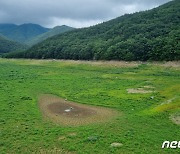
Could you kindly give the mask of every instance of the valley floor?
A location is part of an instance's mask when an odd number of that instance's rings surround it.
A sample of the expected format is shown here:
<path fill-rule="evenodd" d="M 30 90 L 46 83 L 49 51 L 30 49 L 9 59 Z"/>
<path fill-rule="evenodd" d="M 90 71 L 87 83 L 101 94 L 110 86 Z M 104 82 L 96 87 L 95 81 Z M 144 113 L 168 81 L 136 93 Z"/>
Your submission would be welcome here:
<path fill-rule="evenodd" d="M 131 62 L 105 62 L 49 60 L 32 60 L 0 59 L 0 153 L 81 153 L 97 153 L 101 154 L 112 153 L 170 153 L 179 153 L 180 149 L 161 149 L 163 141 L 179 141 L 180 137 L 180 62 L 157 63 Z M 81 104 L 103 107 L 108 109 L 112 109 L 120 113 L 114 119 L 100 123 L 93 123 L 75 126 L 61 125 L 45 118 L 39 108 L 38 99 L 41 94 L 50 94 L 55 95 L 63 99 L 75 102 Z M 119 147 L 114 146 L 119 144 Z"/>

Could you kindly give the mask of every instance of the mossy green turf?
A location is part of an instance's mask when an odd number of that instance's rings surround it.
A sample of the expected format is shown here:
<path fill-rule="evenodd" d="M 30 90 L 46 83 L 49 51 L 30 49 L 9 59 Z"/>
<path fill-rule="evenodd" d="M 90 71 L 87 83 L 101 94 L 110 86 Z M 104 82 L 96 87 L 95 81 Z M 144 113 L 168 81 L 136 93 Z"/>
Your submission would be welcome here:
<path fill-rule="evenodd" d="M 81 153 L 157 153 L 179 153 L 180 149 L 161 149 L 162 143 L 167 140 L 172 141 L 180 139 L 180 126 L 173 123 L 169 118 L 171 114 L 180 112 L 180 70 L 172 68 L 168 68 L 152 65 L 142 64 L 137 67 L 129 68 L 124 68 L 108 66 L 100 66 L 85 64 L 80 64 L 71 62 L 55 61 L 19 60 L 12 60 L 0 59 L 0 153 L 26 153 L 39 152 L 41 149 L 47 152 L 53 149 L 65 149 L 65 151 Z M 75 102 L 113 108 L 121 113 L 115 120 L 105 123 L 74 127 L 67 127 L 55 124 L 44 119 L 39 109 L 37 100 L 39 95 L 44 93 L 56 95 Z M 126 89 L 143 87 L 148 85 L 153 86 L 155 91 L 147 94 L 128 94 Z M 117 148 L 109 147 L 112 142 L 120 142 L 124 146 Z M 174 98 L 171 103 L 162 105 L 160 104 Z M 90 136 L 95 136 L 96 140 L 87 140 Z M 68 135 L 71 133 L 76 133 L 76 136 Z M 66 137 L 63 140 L 58 138 L 62 136 Z M 154 99 L 150 99 L 153 95 Z"/>

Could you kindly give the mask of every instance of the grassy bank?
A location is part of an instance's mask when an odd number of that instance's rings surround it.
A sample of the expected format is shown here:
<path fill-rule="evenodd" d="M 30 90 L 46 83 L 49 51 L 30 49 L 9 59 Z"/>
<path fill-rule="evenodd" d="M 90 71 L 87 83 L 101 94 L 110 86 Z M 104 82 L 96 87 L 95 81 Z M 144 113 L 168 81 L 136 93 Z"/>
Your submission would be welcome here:
<path fill-rule="evenodd" d="M 161 149 L 162 143 L 167 140 L 172 141 L 180 139 L 180 126 L 172 122 L 171 115 L 180 112 L 180 70 L 172 65 L 147 64 L 135 63 L 124 63 L 120 64 L 112 63 L 103 63 L 63 61 L 47 60 L 48 61 L 26 60 L 14 60 L 0 59 L 0 139 L 0 149 L 1 153 L 22 153 L 43 152 L 52 153 L 58 151 L 62 152 L 89 153 L 178 153 L 180 149 Z M 121 113 L 116 119 L 104 124 L 93 124 L 75 127 L 70 127 L 56 124 L 43 118 L 38 105 L 38 96 L 41 94 L 53 94 L 65 99 L 79 103 L 105 107 L 114 109 Z M 115 142 L 123 143 L 123 147 L 114 148 L 109 145 Z M 129 89 L 137 90 L 140 89 L 145 92 L 128 93 Z M 94 140 L 90 140 L 89 137 L 94 137 Z"/>

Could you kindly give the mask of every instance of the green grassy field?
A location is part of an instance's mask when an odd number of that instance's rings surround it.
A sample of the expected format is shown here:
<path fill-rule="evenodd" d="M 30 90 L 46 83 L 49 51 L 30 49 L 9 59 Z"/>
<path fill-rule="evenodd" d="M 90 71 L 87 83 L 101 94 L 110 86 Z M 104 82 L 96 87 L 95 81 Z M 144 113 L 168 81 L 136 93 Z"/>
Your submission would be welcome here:
<path fill-rule="evenodd" d="M 71 152 L 74 153 L 96 153 L 100 154 L 113 153 L 179 153 L 180 149 L 161 149 L 162 143 L 167 140 L 171 141 L 180 140 L 180 126 L 173 123 L 170 118 L 171 114 L 180 113 L 180 70 L 177 68 L 159 66 L 161 65 L 142 64 L 132 67 L 117 67 L 109 65 L 92 65 L 89 63 L 82 63 L 67 61 L 47 61 L 25 60 L 12 60 L 0 59 L 0 153 L 61 153 Z M 38 96 L 41 94 L 52 94 L 75 102 L 97 106 L 112 108 L 121 113 L 116 119 L 109 122 L 75 127 L 69 127 L 55 124 L 43 118 L 38 106 Z M 145 90 L 153 90 L 153 92 L 144 94 L 140 93 L 128 93 L 127 90 L 141 88 Z M 114 142 L 123 143 L 122 147 L 115 148 L 110 146 Z M 94 137 L 95 139 L 91 140 L 87 137 Z"/>

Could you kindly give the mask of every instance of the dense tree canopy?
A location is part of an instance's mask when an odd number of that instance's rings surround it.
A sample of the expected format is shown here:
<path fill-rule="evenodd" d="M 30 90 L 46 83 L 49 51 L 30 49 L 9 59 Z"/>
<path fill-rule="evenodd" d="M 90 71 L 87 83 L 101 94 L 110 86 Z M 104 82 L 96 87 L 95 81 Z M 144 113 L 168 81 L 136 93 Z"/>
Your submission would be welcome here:
<path fill-rule="evenodd" d="M 0 37 L 0 54 L 9 52 L 14 51 L 25 50 L 27 47 L 26 46 L 16 42 L 9 40 L 3 36 L 1 34 Z"/>
<path fill-rule="evenodd" d="M 44 41 L 34 46 L 25 52 L 13 53 L 7 55 L 7 57 L 26 58 L 54 58 L 61 59 L 90 60 L 94 59 L 99 60 L 140 60 L 144 61 L 149 60 L 180 60 L 180 42 L 179 44 L 180 36 L 180 0 L 175 0 L 161 6 L 157 8 L 147 11 L 140 12 L 132 14 L 128 14 L 107 22 L 94 26 L 87 28 L 79 29 L 59 35 L 55 36 Z"/>

